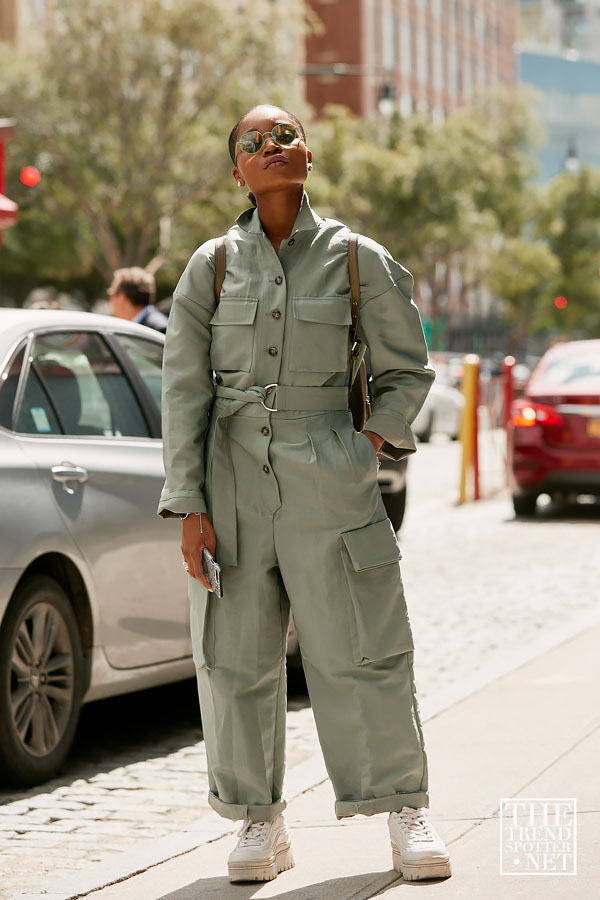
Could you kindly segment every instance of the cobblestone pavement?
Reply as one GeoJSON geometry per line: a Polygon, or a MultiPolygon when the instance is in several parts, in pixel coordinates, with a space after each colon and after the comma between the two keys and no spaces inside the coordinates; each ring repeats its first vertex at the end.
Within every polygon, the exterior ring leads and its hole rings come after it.
{"type": "Polygon", "coordinates": [[[415,645],[415,676],[420,696],[429,696],[490,666],[508,664],[539,638],[598,608],[598,572],[596,547],[600,520],[600,505],[543,506],[535,519],[516,519],[508,491],[497,492],[504,478],[497,464],[502,448],[497,434],[482,442],[484,469],[481,488],[497,491],[491,498],[457,507],[460,446],[441,441],[420,447],[408,466],[408,511],[399,539],[403,555],[402,571],[415,645]]]}
{"type": "MultiPolygon", "coordinates": [[[[208,811],[206,755],[196,710],[195,680],[130,696],[88,705],[82,717],[83,736],[68,765],[69,774],[29,791],[0,793],[0,897],[7,898],[44,886],[50,879],[135,847],[141,841],[161,837],[190,825],[208,811]],[[142,734],[136,739],[119,740],[119,730],[126,725],[126,703],[141,697],[142,709],[128,719],[132,730],[138,722],[142,734]],[[164,711],[161,720],[165,734],[157,723],[149,729],[139,720],[143,712],[152,717],[159,699],[167,710],[175,703],[174,723],[164,711]],[[95,707],[101,707],[99,723],[93,721],[95,707]],[[109,729],[108,747],[99,743],[109,729]],[[114,713],[121,724],[109,720],[114,713]],[[101,745],[94,750],[94,739],[101,745]]],[[[288,722],[288,769],[299,764],[318,750],[313,716],[305,698],[290,696],[288,722]]]]}
{"type": "MultiPolygon", "coordinates": [[[[439,440],[422,447],[408,467],[409,496],[407,517],[399,538],[403,553],[402,570],[416,647],[415,672],[419,697],[425,698],[470,676],[493,660],[506,660],[541,635],[596,605],[598,593],[592,541],[597,542],[598,507],[548,508],[535,520],[516,520],[506,494],[460,507],[455,505],[459,457],[459,446],[439,440]]],[[[199,721],[194,681],[85,706],[76,743],[64,774],[37,789],[0,794],[0,898],[43,887],[59,875],[135,847],[140,842],[177,831],[199,818],[207,809],[206,760],[199,721]]],[[[288,769],[319,750],[311,711],[304,697],[291,695],[288,719],[288,769]]],[[[492,466],[488,483],[496,488],[502,483],[492,466]]],[[[489,457],[493,462],[497,448],[489,445],[489,457]]]]}

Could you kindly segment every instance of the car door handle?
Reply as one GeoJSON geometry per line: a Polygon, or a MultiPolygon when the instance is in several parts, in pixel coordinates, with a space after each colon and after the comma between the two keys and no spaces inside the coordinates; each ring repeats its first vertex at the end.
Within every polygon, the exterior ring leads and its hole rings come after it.
{"type": "Polygon", "coordinates": [[[63,462],[62,464],[53,466],[51,469],[51,473],[54,480],[58,482],[63,483],[70,481],[76,481],[82,483],[88,480],[88,472],[85,468],[79,467],[69,463],[63,462]]]}

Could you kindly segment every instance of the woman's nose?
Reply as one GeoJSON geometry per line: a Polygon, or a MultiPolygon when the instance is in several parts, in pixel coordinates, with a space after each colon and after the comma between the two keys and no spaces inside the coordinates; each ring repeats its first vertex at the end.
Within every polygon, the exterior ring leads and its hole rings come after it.
{"type": "Polygon", "coordinates": [[[275,151],[280,151],[280,145],[275,142],[272,135],[270,134],[264,138],[263,153],[264,154],[275,151]]]}

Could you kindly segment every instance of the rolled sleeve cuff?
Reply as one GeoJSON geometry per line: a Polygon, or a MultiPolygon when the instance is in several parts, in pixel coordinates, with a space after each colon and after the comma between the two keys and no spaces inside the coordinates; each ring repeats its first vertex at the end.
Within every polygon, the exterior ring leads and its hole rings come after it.
{"type": "Polygon", "coordinates": [[[383,457],[398,461],[416,452],[416,447],[410,426],[403,417],[374,412],[368,419],[363,429],[374,432],[384,438],[384,442],[379,452],[383,457]]]}
{"type": "Polygon", "coordinates": [[[205,500],[202,493],[195,491],[181,491],[176,493],[167,493],[162,495],[157,510],[157,515],[162,518],[179,517],[181,513],[206,513],[207,509],[205,500]]]}

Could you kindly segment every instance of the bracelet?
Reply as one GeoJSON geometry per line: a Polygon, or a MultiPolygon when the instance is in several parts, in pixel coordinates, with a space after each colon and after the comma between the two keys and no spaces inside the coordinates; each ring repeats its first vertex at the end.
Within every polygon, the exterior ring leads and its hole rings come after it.
{"type": "Polygon", "coordinates": [[[182,521],[191,515],[195,515],[199,516],[200,526],[200,532],[203,533],[202,522],[202,514],[200,513],[192,512],[189,512],[185,513],[180,513],[179,516],[182,521]]]}

